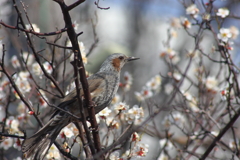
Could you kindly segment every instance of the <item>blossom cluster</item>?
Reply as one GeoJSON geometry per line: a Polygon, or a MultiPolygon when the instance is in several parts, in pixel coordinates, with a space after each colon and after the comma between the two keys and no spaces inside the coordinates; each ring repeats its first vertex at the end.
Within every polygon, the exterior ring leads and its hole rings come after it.
{"type": "Polygon", "coordinates": [[[149,145],[144,143],[141,143],[141,136],[136,132],[134,132],[131,136],[130,142],[132,147],[126,151],[124,152],[126,153],[121,154],[117,151],[113,152],[109,157],[110,160],[123,160],[127,159],[134,158],[140,159],[146,156],[148,152],[149,145]]]}
{"type": "Polygon", "coordinates": [[[160,91],[161,82],[161,78],[160,75],[157,75],[153,77],[143,86],[141,91],[139,92],[135,91],[137,92],[134,92],[135,96],[136,97],[138,101],[143,101],[148,98],[152,97],[152,96],[160,91]]]}

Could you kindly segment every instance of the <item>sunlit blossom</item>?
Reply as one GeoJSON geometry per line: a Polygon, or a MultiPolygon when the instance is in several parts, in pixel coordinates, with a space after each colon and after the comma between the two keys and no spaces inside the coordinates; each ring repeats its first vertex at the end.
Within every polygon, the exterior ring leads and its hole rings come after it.
{"type": "Polygon", "coordinates": [[[140,102],[145,100],[144,96],[139,92],[134,92],[134,94],[137,100],[140,101],[140,102]]]}
{"type": "Polygon", "coordinates": [[[178,82],[181,80],[182,76],[180,73],[176,72],[174,72],[172,76],[173,76],[174,80],[178,82]]]}
{"type": "Polygon", "coordinates": [[[43,74],[43,73],[41,69],[41,68],[37,62],[36,62],[32,64],[32,69],[33,73],[41,78],[43,74]]]}
{"type": "MultiPolygon", "coordinates": [[[[29,82],[26,80],[25,79],[23,80],[19,78],[18,78],[15,83],[16,83],[16,84],[21,92],[22,93],[24,94],[25,93],[29,92],[31,90],[31,86],[29,82]]],[[[18,98],[17,96],[16,98],[18,98]]]]}
{"type": "Polygon", "coordinates": [[[116,93],[113,99],[112,100],[111,104],[116,104],[120,102],[120,95],[116,93]]]}
{"type": "Polygon", "coordinates": [[[108,127],[118,129],[120,124],[119,123],[119,122],[112,117],[106,117],[106,123],[108,127]]]}
{"type": "Polygon", "coordinates": [[[207,13],[203,13],[202,18],[204,20],[209,21],[211,18],[211,14],[207,13]]]}
{"type": "Polygon", "coordinates": [[[137,106],[139,105],[134,105],[131,109],[130,108],[126,114],[126,118],[125,116],[126,121],[130,124],[135,121],[135,123],[137,123],[141,122],[142,118],[144,117],[144,113],[142,107],[137,106]]]}
{"type": "Polygon", "coordinates": [[[181,19],[181,24],[182,24],[184,28],[189,29],[193,26],[192,25],[191,23],[187,18],[183,17],[181,19]]]}
{"type": "Polygon", "coordinates": [[[109,113],[113,112],[107,107],[105,108],[97,114],[99,115],[99,116],[103,118],[105,118],[111,114],[109,113]]]}
{"type": "Polygon", "coordinates": [[[44,91],[40,89],[39,92],[41,93],[38,98],[39,103],[41,107],[47,107],[47,104],[46,99],[47,101],[47,96],[46,96],[44,91]]]}
{"type": "Polygon", "coordinates": [[[230,139],[229,142],[229,147],[234,150],[237,149],[239,150],[240,148],[239,140],[234,141],[234,139],[230,139]]]}
{"type": "Polygon", "coordinates": [[[115,110],[120,111],[126,111],[129,107],[126,103],[122,102],[119,102],[121,103],[116,104],[114,108],[115,110]]]}
{"type": "Polygon", "coordinates": [[[17,77],[23,80],[27,80],[30,76],[29,72],[24,71],[20,71],[22,72],[19,72],[19,77],[17,77]]]}
{"type": "Polygon", "coordinates": [[[165,85],[164,86],[164,90],[167,95],[169,95],[173,90],[173,85],[169,83],[165,85]]]}
{"type": "Polygon", "coordinates": [[[36,32],[40,32],[40,28],[35,24],[29,25],[31,24],[26,24],[26,29],[30,30],[34,30],[36,32]]]}
{"type": "Polygon", "coordinates": [[[149,147],[149,145],[144,143],[138,143],[135,149],[134,148],[136,156],[139,157],[145,157],[147,155],[149,147]]]}
{"type": "Polygon", "coordinates": [[[22,143],[23,140],[21,139],[16,139],[13,141],[15,141],[13,145],[13,147],[19,151],[21,151],[22,143]]]}
{"type": "Polygon", "coordinates": [[[19,68],[20,67],[20,63],[16,55],[14,55],[13,57],[12,55],[11,62],[14,68],[19,68]]]}
{"type": "Polygon", "coordinates": [[[50,62],[48,62],[47,61],[43,63],[43,66],[48,73],[51,74],[53,70],[52,66],[48,63],[50,62]]]}
{"type": "Polygon", "coordinates": [[[219,132],[220,131],[211,131],[211,134],[215,136],[215,137],[218,136],[219,132]]]}
{"type": "Polygon", "coordinates": [[[72,131],[72,129],[71,131],[68,127],[64,127],[61,132],[62,135],[64,132],[65,137],[68,138],[72,138],[74,135],[72,131]]]}
{"type": "MultiPolygon", "coordinates": [[[[23,92],[23,94],[29,92],[31,90],[31,86],[28,80],[28,79],[30,76],[31,75],[27,72],[21,72],[18,74],[14,75],[15,82],[22,94],[23,92]]],[[[19,98],[17,94],[16,93],[16,98],[19,98]]]]}
{"type": "MultiPolygon", "coordinates": [[[[86,56],[85,46],[84,46],[83,42],[79,42],[78,40],[79,47],[81,52],[82,59],[84,64],[87,64],[88,60],[86,56]]],[[[70,60],[70,61],[74,61],[74,55],[72,51],[73,50],[68,50],[71,55],[70,60]]],[[[67,41],[67,42],[66,46],[69,47],[73,46],[72,45],[70,41],[67,41]]]]}
{"type": "Polygon", "coordinates": [[[195,4],[193,4],[189,6],[186,8],[186,14],[193,16],[195,18],[197,18],[199,11],[199,10],[195,4]]]}
{"type": "Polygon", "coordinates": [[[151,80],[147,82],[146,85],[149,89],[150,88],[152,89],[150,90],[157,91],[160,89],[161,82],[161,78],[160,75],[158,75],[154,76],[154,77],[150,79],[151,80]]]}
{"type": "Polygon", "coordinates": [[[112,152],[109,157],[109,160],[121,160],[119,156],[120,155],[119,152],[112,152]]]}
{"type": "Polygon", "coordinates": [[[73,23],[73,26],[76,31],[78,30],[79,24],[80,23],[77,23],[76,19],[73,23]]]}
{"type": "Polygon", "coordinates": [[[168,116],[169,122],[172,122],[170,123],[175,124],[179,126],[183,126],[184,122],[185,124],[185,119],[183,115],[182,114],[178,112],[175,112],[173,113],[168,116]]]}
{"type": "Polygon", "coordinates": [[[228,42],[228,41],[232,36],[232,32],[231,34],[230,29],[225,28],[221,28],[219,31],[219,33],[217,35],[218,39],[224,42],[228,42]]]}
{"type": "Polygon", "coordinates": [[[217,13],[216,14],[216,15],[221,17],[224,18],[228,16],[230,12],[227,8],[219,8],[217,13]]]}
{"type": "Polygon", "coordinates": [[[53,160],[51,159],[57,160],[61,158],[60,155],[59,151],[55,145],[53,145],[49,148],[48,153],[46,156],[46,158],[49,160],[53,160]]]}
{"type": "Polygon", "coordinates": [[[213,93],[217,92],[219,88],[218,87],[218,80],[214,77],[208,76],[210,77],[208,77],[204,80],[206,87],[208,91],[213,93]]]}
{"type": "Polygon", "coordinates": [[[134,132],[131,137],[131,141],[136,141],[136,142],[140,141],[140,137],[137,132],[134,132]]]}
{"type": "Polygon", "coordinates": [[[29,52],[23,52],[23,54],[22,54],[24,62],[27,62],[27,65],[32,65],[32,64],[34,61],[34,56],[33,55],[28,53],[29,52]]]}

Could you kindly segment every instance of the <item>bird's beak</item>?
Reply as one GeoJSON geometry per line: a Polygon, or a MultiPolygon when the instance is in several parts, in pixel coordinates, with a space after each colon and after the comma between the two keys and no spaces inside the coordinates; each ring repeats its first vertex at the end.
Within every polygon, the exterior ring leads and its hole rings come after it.
{"type": "Polygon", "coordinates": [[[132,57],[128,57],[127,59],[127,63],[129,61],[137,60],[141,58],[132,57]]]}

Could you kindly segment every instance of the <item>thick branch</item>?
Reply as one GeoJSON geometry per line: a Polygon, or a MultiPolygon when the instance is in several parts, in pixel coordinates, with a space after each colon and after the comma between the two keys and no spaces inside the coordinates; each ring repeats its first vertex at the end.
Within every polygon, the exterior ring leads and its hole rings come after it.
{"type": "Polygon", "coordinates": [[[216,144],[223,136],[228,130],[229,128],[233,126],[234,122],[237,120],[240,115],[240,110],[239,108],[237,112],[227,125],[222,129],[218,135],[213,141],[210,146],[209,146],[205,152],[199,160],[203,160],[207,158],[207,157],[215,146],[216,144]]]}
{"type": "MultiPolygon", "coordinates": [[[[101,149],[100,139],[98,133],[98,126],[95,117],[95,112],[94,107],[91,100],[88,83],[86,77],[85,69],[83,63],[80,50],[77,39],[77,35],[73,27],[70,15],[68,6],[65,4],[63,0],[55,0],[60,6],[62,11],[66,27],[68,28],[67,33],[70,40],[72,44],[73,51],[75,56],[74,63],[74,73],[76,80],[75,80],[77,95],[78,100],[80,104],[80,107],[82,116],[84,116],[83,112],[83,108],[81,105],[81,100],[79,88],[80,86],[78,80],[78,72],[79,72],[81,84],[83,89],[86,106],[87,106],[90,119],[91,125],[93,129],[93,137],[97,151],[100,151],[101,149]]],[[[83,119],[83,121],[84,127],[86,132],[88,132],[88,128],[87,128],[85,123],[85,119],[83,119]]],[[[93,147],[91,147],[91,143],[89,143],[90,145],[91,151],[94,155],[95,151],[93,147]]],[[[91,142],[91,137],[87,137],[89,142],[91,142]]],[[[89,136],[88,133],[85,133],[89,136]]]]}

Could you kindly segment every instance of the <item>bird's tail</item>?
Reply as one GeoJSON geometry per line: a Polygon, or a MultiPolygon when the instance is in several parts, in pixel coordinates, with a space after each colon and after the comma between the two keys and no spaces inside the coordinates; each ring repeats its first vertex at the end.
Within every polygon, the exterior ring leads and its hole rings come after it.
{"type": "Polygon", "coordinates": [[[67,121],[62,121],[59,124],[60,120],[56,121],[56,117],[54,117],[42,128],[36,133],[31,137],[27,139],[23,142],[22,149],[23,154],[24,158],[30,158],[36,160],[42,160],[45,156],[46,155],[48,150],[54,142],[61,130],[61,129],[65,127],[69,122],[65,119],[67,121]]]}

